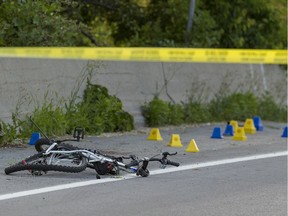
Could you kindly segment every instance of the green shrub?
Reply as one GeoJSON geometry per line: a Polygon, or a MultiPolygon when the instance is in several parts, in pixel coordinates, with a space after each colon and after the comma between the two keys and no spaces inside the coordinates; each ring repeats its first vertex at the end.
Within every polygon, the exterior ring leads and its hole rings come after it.
{"type": "MultiPolygon", "coordinates": [[[[224,117],[223,111],[223,107],[224,107],[228,106],[225,101],[224,97],[217,96],[213,99],[212,99],[208,105],[208,109],[210,114],[211,114],[211,121],[222,121],[224,117]]],[[[229,121],[230,119],[226,118],[225,121],[229,121]]]]}
{"type": "Polygon", "coordinates": [[[131,116],[128,112],[122,111],[117,111],[119,112],[115,113],[116,121],[116,126],[115,131],[130,131],[134,129],[134,125],[133,123],[134,121],[133,116],[131,116]]]}
{"type": "Polygon", "coordinates": [[[261,116],[262,119],[267,120],[274,121],[287,122],[287,105],[286,107],[284,106],[277,105],[272,96],[267,93],[258,98],[258,104],[257,115],[261,116]]]}
{"type": "Polygon", "coordinates": [[[208,107],[204,104],[202,104],[198,102],[191,102],[187,104],[185,104],[185,119],[186,123],[199,123],[208,122],[211,120],[211,116],[209,112],[208,107]]]}
{"type": "MultiPolygon", "coordinates": [[[[67,124],[67,122],[65,116],[65,112],[63,108],[59,106],[54,105],[52,99],[48,100],[46,100],[47,98],[45,97],[44,103],[40,105],[36,105],[38,106],[32,111],[32,115],[33,119],[38,126],[43,130],[47,136],[61,136],[66,134],[67,124]]],[[[22,122],[21,125],[21,132],[22,136],[28,137],[30,136],[32,132],[38,131],[38,130],[32,123],[29,119],[29,116],[27,115],[24,120],[25,121],[18,120],[22,122]]]]}
{"type": "Polygon", "coordinates": [[[90,132],[89,127],[90,127],[89,118],[86,111],[85,107],[77,107],[75,104],[73,109],[68,109],[70,110],[65,113],[65,118],[67,123],[66,127],[66,133],[68,134],[72,134],[75,127],[81,127],[85,129],[85,131],[89,133],[90,132]]]}
{"type": "Polygon", "coordinates": [[[145,121],[146,125],[151,126],[155,126],[174,125],[179,125],[183,123],[184,123],[184,111],[182,106],[178,104],[174,104],[167,102],[165,102],[157,97],[156,96],[153,100],[148,103],[145,103],[142,107],[142,113],[145,119],[145,121]]]}
{"type": "Polygon", "coordinates": [[[234,93],[230,95],[218,96],[216,97],[208,103],[202,103],[198,101],[191,100],[182,106],[182,105],[165,102],[156,97],[148,103],[145,103],[142,108],[142,112],[147,126],[179,125],[185,122],[189,124],[221,121],[229,121],[233,119],[241,121],[245,121],[247,118],[251,118],[256,115],[261,116],[262,120],[280,121],[287,122],[287,107],[282,107],[275,102],[272,96],[265,94],[260,99],[250,92],[245,93],[234,93]]]}
{"type": "Polygon", "coordinates": [[[169,112],[168,119],[168,124],[175,125],[179,125],[184,123],[184,120],[185,116],[183,106],[178,104],[174,104],[168,103],[169,112]]]}
{"type": "Polygon", "coordinates": [[[116,96],[112,96],[108,94],[108,89],[100,85],[92,84],[88,81],[85,91],[84,90],[83,100],[76,105],[74,112],[70,111],[69,115],[67,115],[70,130],[77,126],[82,125],[88,133],[95,134],[99,134],[103,132],[129,131],[135,128],[134,127],[133,117],[122,109],[122,103],[116,96]]]}
{"type": "Polygon", "coordinates": [[[12,124],[9,124],[2,121],[0,121],[0,147],[4,146],[8,144],[12,144],[17,137],[17,127],[12,124]]]}
{"type": "Polygon", "coordinates": [[[251,118],[257,113],[257,109],[258,105],[256,96],[249,92],[245,93],[234,93],[230,95],[224,97],[220,97],[215,99],[210,102],[209,109],[212,117],[213,115],[213,120],[219,121],[218,120],[228,121],[232,119],[236,119],[242,121],[243,121],[247,118],[251,118]]]}
{"type": "Polygon", "coordinates": [[[87,87],[83,96],[83,100],[76,104],[70,101],[63,106],[65,100],[61,99],[57,101],[48,98],[48,91],[44,97],[44,101],[41,105],[39,102],[30,115],[22,116],[21,118],[17,111],[15,115],[14,112],[12,116],[13,124],[8,124],[0,121],[0,146],[11,144],[17,139],[21,139],[23,140],[29,138],[34,131],[39,131],[29,119],[31,114],[36,124],[38,125],[47,136],[62,136],[66,134],[72,134],[75,127],[82,127],[90,134],[99,134],[105,132],[129,131],[134,129],[134,122],[133,117],[122,109],[122,103],[117,97],[109,95],[107,88],[87,82],[87,87]]]}
{"type": "Polygon", "coordinates": [[[169,108],[168,104],[157,97],[153,97],[155,98],[148,103],[145,103],[142,107],[142,113],[145,119],[146,124],[149,126],[162,126],[168,124],[169,120],[169,108]]]}

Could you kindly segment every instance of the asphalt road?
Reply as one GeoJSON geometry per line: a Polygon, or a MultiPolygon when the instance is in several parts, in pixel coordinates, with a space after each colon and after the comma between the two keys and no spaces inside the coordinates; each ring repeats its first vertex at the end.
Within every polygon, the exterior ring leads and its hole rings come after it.
{"type": "MultiPolygon", "coordinates": [[[[248,156],[273,154],[279,152],[287,152],[287,139],[281,137],[284,125],[266,122],[264,131],[248,136],[248,141],[232,141],[230,136],[219,140],[209,138],[215,125],[204,125],[196,127],[161,128],[161,132],[164,142],[146,141],[148,129],[132,133],[117,135],[108,134],[100,137],[89,137],[77,145],[91,148],[96,146],[100,149],[117,154],[128,154],[133,153],[147,156],[151,156],[162,151],[178,151],[178,155],[172,159],[182,164],[179,168],[195,164],[195,168],[175,172],[157,173],[157,166],[152,164],[151,175],[147,178],[125,176],[117,179],[106,176],[100,180],[95,180],[95,174],[93,170],[88,170],[78,174],[71,174],[51,172],[43,176],[35,177],[26,172],[20,172],[8,176],[1,172],[0,177],[0,198],[17,192],[26,191],[24,196],[19,196],[0,200],[1,215],[71,215],[160,215],[242,215],[283,216],[287,215],[287,155],[246,161],[245,160],[232,163],[224,159],[243,158],[248,156]],[[175,148],[167,147],[167,143],[172,133],[178,133],[181,137],[183,148],[175,148]],[[185,147],[193,137],[197,143],[200,153],[185,153],[185,147]],[[39,191],[40,188],[62,185],[56,190],[43,192],[29,196],[31,190],[39,191]],[[220,160],[224,161],[221,165],[197,166],[207,162],[213,163],[220,160]],[[84,185],[69,188],[64,190],[65,185],[80,182],[84,185]],[[85,184],[90,181],[94,183],[90,185],[85,184]]],[[[23,149],[0,149],[0,169],[2,170],[11,163],[16,162],[34,153],[33,145],[23,149]]]]}

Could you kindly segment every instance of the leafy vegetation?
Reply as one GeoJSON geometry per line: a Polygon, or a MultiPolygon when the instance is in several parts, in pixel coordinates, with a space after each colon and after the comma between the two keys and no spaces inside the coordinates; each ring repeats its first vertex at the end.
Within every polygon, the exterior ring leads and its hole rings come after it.
{"type": "MultiPolygon", "coordinates": [[[[48,94],[46,94],[44,98],[44,102],[41,104],[37,104],[33,111],[32,112],[33,119],[42,130],[49,136],[62,136],[66,134],[67,122],[66,116],[65,115],[65,111],[61,105],[62,100],[60,100],[56,105],[53,99],[52,99],[47,98],[48,94]]],[[[20,126],[21,134],[18,134],[23,138],[31,136],[32,132],[36,130],[37,130],[29,119],[29,117],[30,116],[26,115],[23,120],[18,114],[17,119],[17,121],[20,122],[20,126]]]]}
{"type": "Polygon", "coordinates": [[[2,121],[0,121],[0,147],[5,144],[10,143],[14,143],[14,139],[15,141],[17,138],[17,126],[16,126],[12,124],[6,123],[2,121]]]}
{"type": "Polygon", "coordinates": [[[259,116],[262,116],[264,120],[265,119],[273,121],[280,121],[287,122],[287,107],[281,106],[280,106],[276,103],[275,102],[272,96],[267,93],[262,96],[262,97],[258,99],[258,112],[259,116]]]}
{"type": "Polygon", "coordinates": [[[287,105],[286,107],[276,104],[272,96],[267,93],[259,98],[249,92],[245,93],[233,93],[213,100],[206,104],[194,101],[190,101],[186,104],[181,105],[177,104],[172,104],[168,102],[165,102],[158,98],[155,98],[148,103],[144,104],[143,109],[143,115],[148,126],[153,126],[176,125],[186,123],[190,124],[195,123],[215,122],[235,120],[244,121],[248,118],[253,118],[253,116],[260,116],[264,120],[276,121],[283,122],[287,122],[287,105]],[[169,114],[169,110],[177,110],[173,115],[173,119],[169,114]]]}
{"type": "Polygon", "coordinates": [[[80,103],[76,104],[76,108],[74,112],[67,113],[67,119],[70,124],[69,125],[70,130],[76,126],[80,126],[85,127],[86,131],[91,134],[99,134],[105,132],[128,131],[132,130],[134,127],[133,117],[122,109],[122,102],[116,97],[108,94],[108,89],[104,87],[99,85],[93,84],[88,81],[84,94],[83,99],[80,103]]]}
{"type": "Polygon", "coordinates": [[[225,0],[212,1],[206,0],[196,1],[196,7],[191,31],[186,29],[188,18],[190,0],[108,0],[104,1],[94,0],[75,1],[71,0],[27,0],[23,1],[15,0],[0,0],[0,46],[147,46],[170,47],[192,47],[245,48],[274,49],[286,49],[287,45],[287,2],[283,0],[237,0],[233,1],[225,0]]]}
{"type": "Polygon", "coordinates": [[[4,1],[0,6],[0,46],[73,46],[88,45],[81,34],[87,27],[83,24],[79,23],[75,20],[67,18],[61,15],[60,11],[62,10],[61,4],[57,1],[53,2],[45,1],[40,1],[29,0],[25,1],[4,1]]]}
{"type": "Polygon", "coordinates": [[[212,116],[214,116],[214,120],[220,121],[223,120],[228,121],[232,119],[238,119],[243,121],[247,118],[251,118],[255,115],[257,114],[259,105],[256,96],[249,92],[245,92],[247,93],[233,93],[233,94],[218,98],[211,101],[209,106],[209,110],[212,116]]]}
{"type": "MultiPolygon", "coordinates": [[[[212,1],[208,0],[197,1],[191,32],[187,30],[189,0],[104,0],[86,0],[80,1],[63,0],[0,0],[0,46],[4,47],[19,46],[134,46],[227,48],[287,49],[287,0],[237,0],[233,1],[225,0],[212,1]]],[[[32,114],[36,122],[51,136],[71,133],[74,127],[81,125],[90,133],[100,133],[110,131],[124,131],[133,129],[133,119],[130,114],[122,110],[122,104],[119,99],[108,94],[108,90],[104,87],[87,82],[87,88],[81,101],[77,103],[74,96],[69,102],[61,101],[55,105],[55,101],[45,98],[43,104],[37,104],[32,114]]],[[[142,110],[148,126],[157,126],[170,124],[195,123],[211,121],[226,121],[232,118],[242,120],[246,117],[258,114],[265,120],[287,121],[287,107],[278,106],[268,93],[259,98],[248,92],[229,95],[217,96],[209,103],[191,100],[185,104],[175,104],[162,101],[158,97],[143,105],[142,110]]],[[[22,139],[33,131],[27,116],[23,119],[16,112],[12,116],[12,123],[5,123],[0,120],[0,144],[9,143],[18,138],[22,139]]]]}
{"type": "Polygon", "coordinates": [[[208,10],[213,19],[217,21],[217,29],[223,29],[222,33],[220,37],[220,46],[226,48],[256,48],[279,49],[287,47],[287,20],[282,17],[288,14],[283,11],[286,6],[284,1],[277,1],[257,0],[249,1],[251,0],[237,0],[233,1],[223,0],[217,1],[204,0],[201,5],[204,9],[208,10]],[[268,32],[274,32],[271,34],[268,32]]]}
{"type": "MultiPolygon", "coordinates": [[[[45,94],[44,103],[37,105],[32,112],[33,119],[42,130],[49,136],[61,136],[72,133],[75,127],[82,127],[90,134],[99,134],[105,132],[120,132],[133,130],[134,126],[133,117],[122,109],[122,103],[117,97],[109,95],[108,90],[104,87],[90,83],[88,80],[86,89],[83,98],[80,102],[71,104],[68,110],[68,106],[60,106],[66,101],[60,100],[56,103],[51,99],[48,98],[48,94],[45,94]]],[[[31,136],[33,131],[37,130],[29,119],[28,114],[23,118],[17,113],[13,113],[13,123],[10,124],[0,121],[0,145],[13,144],[17,138],[23,141],[31,136]]]]}
{"type": "Polygon", "coordinates": [[[147,125],[152,126],[164,125],[169,124],[169,106],[168,102],[165,102],[156,97],[153,100],[143,106],[142,107],[142,111],[144,118],[145,116],[146,123],[147,125]]]}

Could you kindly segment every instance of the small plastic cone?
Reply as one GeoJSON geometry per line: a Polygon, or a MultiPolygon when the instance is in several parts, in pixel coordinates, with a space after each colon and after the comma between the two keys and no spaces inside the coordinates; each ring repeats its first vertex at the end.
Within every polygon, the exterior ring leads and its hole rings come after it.
{"type": "Polygon", "coordinates": [[[234,120],[231,120],[230,123],[230,125],[232,125],[234,133],[237,129],[238,127],[238,122],[234,120]]]}
{"type": "Polygon", "coordinates": [[[182,142],[181,144],[181,140],[179,134],[172,134],[170,140],[168,144],[169,147],[183,147],[182,142]]]}
{"type": "Polygon", "coordinates": [[[256,127],[255,127],[253,119],[246,119],[244,126],[244,130],[246,134],[255,134],[256,132],[256,127]]]}
{"type": "Polygon", "coordinates": [[[196,153],[199,152],[198,146],[197,145],[194,139],[192,139],[189,144],[185,151],[188,152],[196,153]]]}
{"type": "Polygon", "coordinates": [[[163,139],[158,128],[152,128],[148,137],[148,140],[162,141],[163,139]]]}
{"type": "Polygon", "coordinates": [[[238,127],[234,134],[234,137],[233,135],[232,140],[239,141],[245,141],[247,140],[247,136],[246,135],[243,127],[238,127]]]}

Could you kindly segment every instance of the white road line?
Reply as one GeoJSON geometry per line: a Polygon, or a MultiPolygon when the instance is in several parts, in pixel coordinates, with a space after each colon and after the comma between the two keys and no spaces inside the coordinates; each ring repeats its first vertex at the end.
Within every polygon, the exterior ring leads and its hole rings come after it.
{"type": "Polygon", "coordinates": [[[287,150],[283,152],[279,152],[264,154],[259,155],[255,155],[243,157],[228,159],[219,160],[215,161],[205,162],[197,164],[184,165],[177,167],[172,167],[168,169],[159,170],[151,171],[150,174],[153,175],[168,173],[172,172],[181,171],[206,167],[229,164],[233,163],[249,161],[254,160],[269,158],[277,157],[282,156],[287,156],[288,154],[287,150]]]}
{"type": "MultiPolygon", "coordinates": [[[[22,197],[45,193],[62,190],[75,188],[104,183],[119,181],[124,180],[135,178],[138,176],[130,174],[122,178],[114,178],[98,179],[87,181],[72,183],[42,188],[24,191],[0,195],[0,201],[5,200],[22,197]]],[[[261,159],[277,157],[282,156],[288,156],[288,151],[279,152],[257,155],[228,159],[219,160],[188,165],[185,165],[177,167],[170,167],[165,169],[159,170],[150,171],[150,175],[155,175],[173,172],[200,168],[207,167],[222,165],[234,163],[261,159]]]]}

